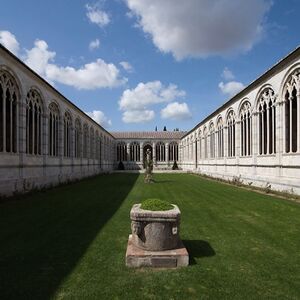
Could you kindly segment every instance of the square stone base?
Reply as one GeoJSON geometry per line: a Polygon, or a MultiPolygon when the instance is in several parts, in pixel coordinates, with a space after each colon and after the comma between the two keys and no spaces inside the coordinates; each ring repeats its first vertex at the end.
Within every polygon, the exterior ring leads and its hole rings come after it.
{"type": "Polygon", "coordinates": [[[142,267],[170,268],[174,268],[188,266],[189,262],[189,256],[187,250],[184,246],[182,242],[177,249],[168,250],[162,251],[147,251],[139,248],[132,244],[132,237],[130,234],[129,236],[126,254],[126,266],[131,267],[137,268],[142,267]]]}

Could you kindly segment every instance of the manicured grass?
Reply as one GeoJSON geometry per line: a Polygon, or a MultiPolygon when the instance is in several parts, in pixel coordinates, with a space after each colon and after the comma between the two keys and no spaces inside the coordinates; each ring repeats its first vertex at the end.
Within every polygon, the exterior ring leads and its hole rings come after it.
{"type": "Polygon", "coordinates": [[[93,178],[76,184],[60,187],[46,192],[29,195],[18,201],[12,201],[0,204],[0,299],[142,299],[300,299],[300,205],[295,203],[248,191],[186,174],[154,174],[155,184],[144,184],[143,177],[136,174],[116,174],[93,178]],[[190,253],[191,266],[178,270],[139,270],[125,268],[125,253],[130,226],[129,213],[132,205],[148,198],[159,198],[178,205],[182,212],[181,236],[190,253]]]}

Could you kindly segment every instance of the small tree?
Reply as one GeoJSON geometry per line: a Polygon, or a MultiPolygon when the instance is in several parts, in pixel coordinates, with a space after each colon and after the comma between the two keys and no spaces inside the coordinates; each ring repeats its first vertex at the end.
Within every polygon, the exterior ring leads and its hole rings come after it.
{"type": "Polygon", "coordinates": [[[172,167],[172,170],[178,170],[179,168],[178,169],[178,165],[176,161],[177,160],[175,160],[172,167]]]}
{"type": "Polygon", "coordinates": [[[167,131],[166,125],[165,127],[164,125],[163,131],[167,131]]]}

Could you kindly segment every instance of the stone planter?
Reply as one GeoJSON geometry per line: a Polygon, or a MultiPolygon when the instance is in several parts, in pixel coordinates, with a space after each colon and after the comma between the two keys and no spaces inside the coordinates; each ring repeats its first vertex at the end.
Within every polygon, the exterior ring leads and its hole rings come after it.
{"type": "Polygon", "coordinates": [[[175,204],[173,209],[166,211],[152,211],[144,210],[140,208],[141,204],[135,204],[132,208],[130,213],[132,234],[132,243],[137,247],[144,250],[151,251],[158,251],[169,250],[178,248],[180,241],[179,233],[180,219],[181,214],[179,209],[175,204]]]}

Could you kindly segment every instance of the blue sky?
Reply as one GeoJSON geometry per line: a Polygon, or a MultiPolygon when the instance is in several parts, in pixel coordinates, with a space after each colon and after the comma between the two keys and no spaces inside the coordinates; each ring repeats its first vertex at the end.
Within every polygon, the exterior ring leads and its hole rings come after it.
{"type": "Polygon", "coordinates": [[[84,111],[87,112],[109,130],[154,130],[155,126],[160,130],[166,125],[169,131],[175,128],[187,131],[243,87],[255,79],[300,44],[299,25],[297,21],[300,8],[300,0],[252,0],[185,0],[121,0],[83,1],[59,0],[45,1],[29,0],[23,1],[11,0],[2,3],[0,14],[0,42],[13,51],[23,60],[50,82],[61,92],[84,111]]]}

